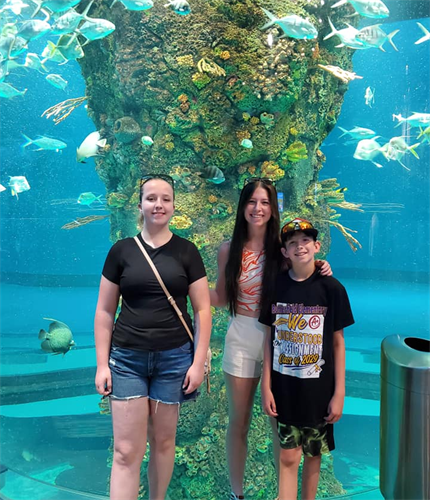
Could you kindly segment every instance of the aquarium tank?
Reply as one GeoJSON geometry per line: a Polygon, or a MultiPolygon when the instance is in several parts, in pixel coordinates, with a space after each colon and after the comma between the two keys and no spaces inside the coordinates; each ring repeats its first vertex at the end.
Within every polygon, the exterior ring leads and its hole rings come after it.
{"type": "MultiPolygon", "coordinates": [[[[216,283],[218,246],[231,237],[239,194],[246,177],[269,177],[277,186],[281,223],[298,216],[311,220],[321,233],[321,257],[328,260],[335,276],[347,287],[356,323],[346,330],[346,395],[343,415],[336,427],[336,450],[323,459],[317,498],[381,499],[379,488],[380,341],[393,333],[429,338],[429,229],[430,101],[429,84],[430,26],[428,1],[410,0],[32,0],[0,0],[1,210],[0,422],[1,428],[0,499],[71,500],[108,497],[112,450],[112,431],[109,407],[94,390],[95,358],[93,322],[102,265],[113,242],[137,234],[138,187],[141,176],[151,172],[171,175],[176,185],[176,210],[171,222],[172,231],[194,242],[203,257],[211,287],[216,283]],[[55,321],[61,336],[55,344],[44,334],[55,321]]],[[[227,402],[221,363],[228,315],[226,310],[213,310],[211,394],[203,390],[196,402],[181,408],[174,469],[168,499],[224,500],[229,495],[225,445],[227,402]]],[[[277,495],[270,426],[257,396],[253,412],[245,484],[247,498],[273,500],[277,495]]],[[[147,456],[142,461],[140,498],[147,498],[147,456]]]]}

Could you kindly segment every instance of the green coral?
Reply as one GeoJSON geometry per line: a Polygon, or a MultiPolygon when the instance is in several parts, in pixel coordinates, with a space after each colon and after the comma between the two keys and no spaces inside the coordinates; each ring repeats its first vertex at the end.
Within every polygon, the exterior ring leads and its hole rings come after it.
{"type": "Polygon", "coordinates": [[[207,73],[203,73],[197,72],[192,75],[192,80],[194,84],[199,90],[203,89],[206,85],[210,83],[211,79],[207,73]]]}
{"type": "Polygon", "coordinates": [[[308,159],[307,152],[307,148],[305,144],[300,141],[295,141],[285,150],[285,154],[288,160],[289,161],[294,163],[304,159],[308,159]]]}

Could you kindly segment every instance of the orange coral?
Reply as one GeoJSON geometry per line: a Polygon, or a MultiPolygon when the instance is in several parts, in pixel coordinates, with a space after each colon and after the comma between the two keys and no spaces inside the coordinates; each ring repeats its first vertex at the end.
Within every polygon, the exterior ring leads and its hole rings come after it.
{"type": "Polygon", "coordinates": [[[249,139],[251,136],[250,132],[246,130],[240,130],[236,132],[236,135],[240,143],[243,139],[249,139]]]}
{"type": "Polygon", "coordinates": [[[188,102],[182,102],[179,107],[180,107],[181,111],[184,113],[188,112],[188,111],[190,107],[190,103],[188,102]]]}
{"type": "Polygon", "coordinates": [[[209,195],[208,198],[208,200],[211,204],[217,202],[217,197],[214,195],[209,195]]]}
{"type": "Polygon", "coordinates": [[[180,103],[184,103],[188,101],[188,97],[187,95],[183,93],[184,94],[179,95],[177,99],[180,103]]]}
{"type": "Polygon", "coordinates": [[[260,123],[260,119],[257,117],[253,116],[252,118],[251,116],[250,123],[253,125],[258,125],[256,124],[260,123]]]}
{"type": "Polygon", "coordinates": [[[224,60],[228,60],[231,57],[229,51],[222,51],[219,56],[220,58],[224,60]]]}
{"type": "Polygon", "coordinates": [[[253,176],[254,176],[256,171],[256,167],[253,165],[252,165],[248,167],[248,172],[253,176]]]}

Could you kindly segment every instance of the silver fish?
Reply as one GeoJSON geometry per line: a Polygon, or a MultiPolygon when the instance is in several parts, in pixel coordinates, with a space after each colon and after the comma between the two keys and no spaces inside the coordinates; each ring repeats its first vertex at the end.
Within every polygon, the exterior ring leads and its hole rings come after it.
{"type": "Polygon", "coordinates": [[[107,36],[115,30],[115,25],[111,22],[104,19],[99,19],[90,18],[79,27],[80,28],[76,31],[87,39],[83,45],[85,45],[91,41],[101,39],[107,36]]]}
{"type": "Polygon", "coordinates": [[[24,65],[26,68],[33,69],[41,73],[46,72],[48,72],[48,70],[44,65],[43,61],[41,61],[38,55],[34,53],[28,53],[26,56],[24,65]]]}
{"type": "Polygon", "coordinates": [[[50,74],[46,76],[46,80],[52,85],[57,88],[62,90],[66,90],[65,89],[67,85],[69,83],[60,76],[61,75],[56,74],[50,74]]]}
{"type": "Polygon", "coordinates": [[[393,114],[393,119],[397,119],[399,122],[396,127],[405,122],[412,128],[416,128],[425,126],[426,127],[430,125],[430,113],[420,113],[414,112],[410,117],[404,118],[400,113],[399,115],[393,114]]]}
{"type": "Polygon", "coordinates": [[[14,177],[10,177],[8,185],[11,189],[11,193],[12,195],[17,197],[18,199],[18,194],[26,191],[30,190],[30,186],[25,176],[12,176],[14,177]]]}
{"type": "MultiPolygon", "coordinates": [[[[147,10],[153,7],[153,0],[119,0],[124,6],[127,10],[136,11],[140,11],[147,10]]],[[[111,9],[113,6],[118,0],[114,0],[111,5],[111,9]]]]}
{"type": "Polygon", "coordinates": [[[401,161],[407,152],[412,153],[418,160],[419,157],[415,150],[421,143],[417,143],[411,146],[408,145],[402,136],[401,136],[391,138],[389,142],[383,146],[382,145],[381,151],[384,156],[388,161],[392,160],[396,161],[404,168],[409,171],[410,169],[401,161]]]}
{"type": "Polygon", "coordinates": [[[380,24],[364,27],[356,34],[356,38],[362,42],[365,47],[371,47],[378,48],[385,53],[383,46],[387,39],[397,52],[398,50],[392,39],[400,30],[395,30],[388,34],[383,31],[380,24]]]}
{"type": "Polygon", "coordinates": [[[357,145],[356,149],[353,156],[356,159],[366,161],[370,161],[379,168],[382,168],[382,165],[373,161],[376,156],[381,153],[381,145],[376,141],[376,137],[371,139],[364,139],[360,141],[357,145]]]}
{"type": "Polygon", "coordinates": [[[337,31],[330,18],[327,19],[331,28],[331,32],[322,39],[326,40],[334,36],[336,36],[340,39],[341,43],[335,47],[337,48],[345,46],[350,48],[359,49],[363,49],[364,47],[363,43],[359,40],[358,41],[356,37],[360,31],[348,24],[347,25],[348,27],[337,31]]]}
{"type": "Polygon", "coordinates": [[[365,99],[365,104],[371,108],[374,103],[374,101],[375,89],[372,89],[370,86],[366,88],[364,97],[365,99]]]}
{"type": "Polygon", "coordinates": [[[389,16],[389,10],[385,4],[380,0],[341,0],[330,7],[333,8],[344,5],[348,3],[353,6],[353,7],[357,13],[365,17],[374,18],[385,18],[389,16]]]}
{"type": "Polygon", "coordinates": [[[40,38],[51,30],[51,26],[46,21],[35,19],[31,20],[25,21],[18,32],[18,35],[23,38],[28,42],[40,38]]]}
{"type": "Polygon", "coordinates": [[[33,144],[38,147],[35,151],[49,150],[57,152],[67,147],[67,144],[59,140],[44,136],[38,136],[35,140],[31,139],[24,134],[20,134],[26,139],[26,143],[21,146],[24,148],[33,144]]]}
{"type": "Polygon", "coordinates": [[[281,18],[278,18],[266,9],[262,8],[263,11],[270,20],[269,22],[264,25],[261,29],[264,30],[276,24],[281,28],[285,36],[298,39],[313,39],[318,36],[318,32],[314,25],[308,20],[294,14],[288,15],[281,18]]]}
{"type": "Polygon", "coordinates": [[[73,33],[78,27],[80,23],[87,15],[94,1],[95,0],[91,0],[83,12],[79,13],[72,9],[67,12],[58,18],[56,20],[52,26],[51,33],[60,35],[73,33]]]}
{"type": "Polygon", "coordinates": [[[342,137],[346,135],[348,135],[352,138],[358,140],[365,139],[369,139],[376,136],[376,133],[372,130],[367,128],[359,127],[355,126],[350,130],[349,131],[341,127],[339,127],[341,131],[342,129],[343,134],[339,137],[342,137]]]}
{"type": "Polygon", "coordinates": [[[18,96],[22,96],[26,93],[27,89],[20,91],[9,84],[8,84],[4,82],[0,82],[0,97],[10,99],[18,96]]]}

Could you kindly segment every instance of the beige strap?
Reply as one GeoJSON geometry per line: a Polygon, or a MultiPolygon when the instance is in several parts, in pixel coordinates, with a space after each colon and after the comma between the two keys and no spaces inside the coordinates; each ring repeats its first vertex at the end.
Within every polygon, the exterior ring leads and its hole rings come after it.
{"type": "Polygon", "coordinates": [[[186,322],[183,317],[183,315],[181,311],[177,305],[174,298],[169,292],[166,287],[157,269],[149,255],[140,241],[136,235],[134,239],[139,247],[144,256],[148,262],[154,273],[170,304],[172,305],[176,312],[191,340],[193,343],[194,339],[193,336],[186,322]]]}

